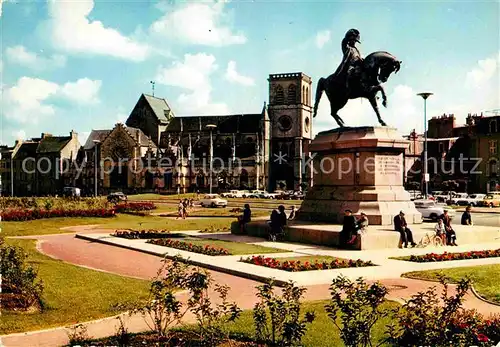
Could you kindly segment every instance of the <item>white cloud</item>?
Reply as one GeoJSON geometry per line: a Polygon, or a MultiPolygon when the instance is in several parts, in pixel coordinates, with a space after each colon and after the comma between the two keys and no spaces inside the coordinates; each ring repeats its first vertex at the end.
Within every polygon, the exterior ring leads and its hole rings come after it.
{"type": "Polygon", "coordinates": [[[250,77],[244,76],[238,73],[236,69],[236,62],[234,61],[229,61],[226,71],[225,76],[226,80],[230,82],[240,84],[246,86],[251,86],[255,85],[255,83],[254,79],[250,77]]]}
{"type": "Polygon", "coordinates": [[[212,89],[210,77],[213,72],[219,67],[215,64],[215,56],[203,53],[199,53],[194,55],[186,54],[183,62],[174,62],[169,68],[159,67],[155,81],[161,84],[178,87],[188,91],[188,93],[183,93],[178,97],[177,104],[175,108],[177,114],[194,114],[198,115],[217,114],[225,114],[229,113],[227,105],[223,103],[215,103],[211,102],[211,93],[212,89]]]}
{"type": "Polygon", "coordinates": [[[94,81],[84,78],[72,83],[67,83],[61,86],[56,83],[41,79],[28,77],[25,76],[20,78],[14,86],[6,89],[2,103],[4,114],[7,118],[20,123],[29,123],[36,124],[42,119],[49,117],[55,114],[56,110],[55,106],[50,103],[50,99],[56,98],[60,98],[79,103],[93,103],[97,101],[97,95],[102,81],[94,81]]]}
{"type": "Polygon", "coordinates": [[[65,97],[70,100],[80,104],[94,104],[99,102],[98,95],[102,82],[99,80],[91,80],[87,78],[78,79],[76,82],[68,82],[61,86],[60,91],[61,95],[65,97]]]}
{"type": "Polygon", "coordinates": [[[225,1],[205,1],[203,2],[196,2],[180,5],[180,8],[166,8],[162,6],[166,13],[159,19],[150,25],[150,32],[154,35],[164,38],[168,38],[175,39],[183,43],[213,46],[224,46],[236,44],[244,44],[247,40],[244,34],[240,32],[234,33],[228,22],[229,16],[224,9],[225,1]]]}
{"type": "Polygon", "coordinates": [[[150,47],[144,44],[137,42],[129,37],[125,36],[115,29],[107,27],[100,21],[90,21],[88,17],[94,6],[94,0],[69,1],[63,0],[49,0],[50,30],[52,40],[55,47],[64,51],[72,53],[84,53],[111,56],[117,58],[138,62],[144,61],[150,53],[150,47]]]}
{"type": "Polygon", "coordinates": [[[493,58],[483,59],[485,60],[479,60],[477,66],[467,73],[466,78],[466,85],[470,87],[476,88],[480,88],[484,86],[490,79],[496,75],[498,78],[498,68],[500,61],[500,51],[498,56],[493,58]]]}
{"type": "Polygon", "coordinates": [[[64,67],[66,63],[66,57],[61,55],[56,54],[49,57],[44,57],[34,52],[28,51],[25,47],[21,45],[11,47],[7,47],[5,52],[8,60],[13,63],[19,64],[19,65],[27,67],[31,69],[39,71],[47,69],[57,68],[64,67]]]}
{"type": "Polygon", "coordinates": [[[317,33],[315,39],[316,46],[320,49],[322,49],[325,44],[330,41],[330,37],[331,33],[329,30],[325,30],[317,33]]]}

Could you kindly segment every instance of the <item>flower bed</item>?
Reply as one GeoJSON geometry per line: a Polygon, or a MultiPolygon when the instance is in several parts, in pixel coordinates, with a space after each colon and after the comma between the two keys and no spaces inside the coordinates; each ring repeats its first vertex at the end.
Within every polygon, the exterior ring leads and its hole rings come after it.
{"type": "Polygon", "coordinates": [[[231,231],[230,228],[226,227],[220,228],[216,228],[212,226],[213,227],[206,228],[202,230],[200,230],[200,233],[226,233],[231,231]]]}
{"type": "Polygon", "coordinates": [[[329,262],[324,261],[322,262],[302,262],[299,260],[295,261],[291,260],[280,261],[275,258],[270,258],[262,256],[254,256],[239,260],[242,262],[282,270],[293,272],[316,270],[334,269],[345,268],[374,266],[374,264],[370,261],[366,262],[359,259],[358,260],[342,259],[338,258],[329,262]]]}
{"type": "Polygon", "coordinates": [[[155,204],[150,202],[130,202],[125,203],[121,203],[116,205],[115,208],[116,213],[122,213],[139,214],[143,215],[144,213],[145,212],[153,210],[157,208],[155,204]]]}
{"type": "Polygon", "coordinates": [[[2,221],[23,221],[41,219],[45,218],[68,217],[100,217],[104,218],[109,217],[113,217],[115,213],[114,209],[98,208],[100,209],[52,209],[48,210],[34,209],[12,209],[1,212],[1,217],[2,221]]]}
{"type": "Polygon", "coordinates": [[[393,259],[404,260],[414,262],[436,262],[458,260],[479,259],[495,257],[500,257],[500,249],[495,250],[473,251],[466,252],[462,252],[452,253],[445,252],[441,254],[431,253],[423,255],[414,255],[403,257],[398,257],[393,259]]]}
{"type": "Polygon", "coordinates": [[[144,239],[163,238],[167,238],[184,237],[185,235],[178,233],[173,234],[167,230],[147,230],[136,231],[138,230],[124,231],[116,230],[115,233],[111,234],[112,236],[119,237],[127,239],[144,239]]]}
{"type": "Polygon", "coordinates": [[[225,255],[230,255],[230,253],[227,249],[215,247],[208,245],[202,246],[183,241],[168,239],[155,239],[148,241],[148,243],[183,250],[196,253],[214,256],[225,255]]]}

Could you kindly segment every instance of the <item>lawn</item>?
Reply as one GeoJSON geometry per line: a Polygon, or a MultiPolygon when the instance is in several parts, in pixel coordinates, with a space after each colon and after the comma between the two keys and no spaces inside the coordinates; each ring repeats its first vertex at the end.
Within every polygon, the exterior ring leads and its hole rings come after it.
{"type": "Polygon", "coordinates": [[[228,241],[208,238],[203,238],[191,237],[187,236],[183,238],[175,238],[175,240],[191,243],[192,245],[204,247],[208,245],[212,247],[225,249],[232,255],[260,254],[290,252],[286,250],[245,243],[228,241]]]}
{"type": "Polygon", "coordinates": [[[46,308],[42,313],[34,314],[18,314],[6,312],[2,312],[2,317],[0,321],[0,334],[4,334],[49,328],[91,320],[114,315],[119,313],[111,307],[119,303],[124,304],[146,298],[149,287],[149,281],[134,279],[92,270],[68,264],[51,258],[41,254],[35,249],[35,240],[16,240],[8,239],[7,243],[20,246],[29,254],[29,261],[39,272],[39,276],[44,282],[43,300],[46,308]]]}
{"type": "Polygon", "coordinates": [[[212,227],[217,228],[230,227],[232,221],[228,218],[198,219],[193,219],[177,220],[163,217],[153,216],[139,216],[124,214],[119,214],[115,217],[111,218],[54,218],[20,222],[6,222],[2,223],[2,234],[7,237],[12,236],[44,235],[49,234],[66,233],[69,231],[59,229],[62,227],[84,225],[99,224],[102,228],[113,229],[166,229],[171,231],[182,230],[195,230],[208,228],[212,227]]]}
{"type": "Polygon", "coordinates": [[[493,265],[484,265],[435,270],[410,272],[403,275],[404,277],[427,280],[438,280],[438,275],[441,273],[450,278],[454,283],[461,279],[467,276],[473,279],[474,286],[480,295],[489,300],[496,302],[500,304],[500,285],[499,281],[500,277],[500,264],[495,264],[493,265]]]}

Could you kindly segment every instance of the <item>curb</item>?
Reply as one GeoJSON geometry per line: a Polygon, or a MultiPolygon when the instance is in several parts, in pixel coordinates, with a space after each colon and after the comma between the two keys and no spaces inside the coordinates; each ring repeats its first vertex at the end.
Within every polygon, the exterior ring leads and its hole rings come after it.
{"type": "MultiPolygon", "coordinates": [[[[183,258],[178,259],[190,265],[196,266],[210,270],[223,273],[256,281],[266,283],[272,279],[275,285],[279,287],[283,287],[289,282],[267,277],[262,276],[257,274],[253,274],[241,271],[231,269],[194,260],[183,258]]],[[[113,243],[109,241],[98,239],[91,238],[84,235],[76,234],[75,237],[76,238],[82,239],[87,241],[100,243],[108,245],[122,248],[130,250],[144,253],[155,256],[169,259],[173,259],[177,258],[177,256],[165,254],[158,254],[158,253],[146,250],[138,249],[125,245],[121,245],[113,243]]]]}

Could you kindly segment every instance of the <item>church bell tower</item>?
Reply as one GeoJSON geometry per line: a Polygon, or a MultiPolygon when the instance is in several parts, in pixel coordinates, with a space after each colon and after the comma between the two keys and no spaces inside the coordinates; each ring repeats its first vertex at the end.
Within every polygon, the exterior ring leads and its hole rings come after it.
{"type": "Polygon", "coordinates": [[[311,104],[312,82],[311,78],[303,73],[293,73],[273,74],[269,75],[269,99],[268,112],[271,124],[271,141],[270,160],[271,166],[269,187],[271,191],[276,189],[297,190],[306,185],[310,187],[312,175],[312,165],[308,167],[304,165],[309,160],[309,144],[312,138],[312,109],[311,104]]]}

